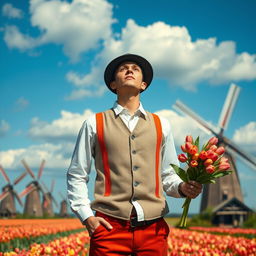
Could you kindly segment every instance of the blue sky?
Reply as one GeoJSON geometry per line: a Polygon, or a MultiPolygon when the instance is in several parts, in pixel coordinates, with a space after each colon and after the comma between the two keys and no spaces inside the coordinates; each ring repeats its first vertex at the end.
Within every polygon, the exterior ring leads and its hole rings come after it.
{"type": "MultiPolygon", "coordinates": [[[[142,97],[143,107],[152,112],[157,112],[169,119],[172,125],[178,153],[180,153],[179,146],[186,134],[200,135],[202,139],[210,138],[194,122],[174,110],[172,106],[179,99],[210,123],[216,126],[230,85],[234,83],[242,89],[225,135],[251,155],[256,155],[256,120],[255,116],[256,76],[256,23],[255,18],[256,2],[252,0],[214,1],[184,1],[128,1],[84,0],[71,1],[49,0],[13,1],[1,1],[0,52],[0,90],[1,94],[0,109],[0,162],[12,180],[24,170],[20,162],[24,157],[35,173],[43,157],[47,163],[41,180],[50,185],[52,178],[56,183],[54,193],[56,199],[60,201],[59,190],[64,194],[66,186],[65,177],[79,129],[82,123],[89,115],[111,107],[116,97],[107,90],[102,78],[105,65],[113,58],[127,52],[140,54],[148,59],[154,67],[154,81],[142,97]]],[[[238,159],[237,163],[245,202],[251,208],[256,208],[255,189],[256,172],[238,159]]],[[[181,212],[182,199],[167,199],[172,212],[181,212]]],[[[199,212],[200,197],[191,205],[191,212],[199,212]]],[[[19,193],[30,180],[28,176],[16,188],[19,193]]],[[[92,172],[89,194],[93,193],[92,182],[95,176],[92,172]]],[[[1,177],[0,186],[6,184],[1,177]]]]}

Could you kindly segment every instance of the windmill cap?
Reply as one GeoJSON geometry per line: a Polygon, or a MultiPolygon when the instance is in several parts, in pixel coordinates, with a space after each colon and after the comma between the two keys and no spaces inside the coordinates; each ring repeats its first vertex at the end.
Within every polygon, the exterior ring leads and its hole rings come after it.
{"type": "Polygon", "coordinates": [[[111,82],[115,80],[115,74],[116,70],[122,63],[127,62],[133,62],[137,64],[142,69],[143,77],[143,81],[147,83],[147,85],[146,89],[147,89],[151,82],[153,78],[153,69],[150,63],[144,58],[138,55],[132,54],[124,54],[112,60],[107,66],[104,73],[104,79],[107,86],[112,92],[116,94],[116,90],[113,90],[110,86],[111,82]]]}

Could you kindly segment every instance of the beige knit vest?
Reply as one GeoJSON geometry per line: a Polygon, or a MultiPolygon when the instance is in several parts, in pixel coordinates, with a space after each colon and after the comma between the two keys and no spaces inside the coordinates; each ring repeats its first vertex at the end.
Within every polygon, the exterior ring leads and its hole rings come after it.
{"type": "Polygon", "coordinates": [[[92,209],[117,218],[129,220],[133,206],[132,201],[137,201],[141,206],[144,212],[145,221],[161,217],[168,213],[168,207],[163,192],[161,177],[161,147],[162,141],[160,141],[160,151],[156,155],[157,141],[157,131],[153,115],[147,111],[147,116],[141,115],[137,124],[132,133],[123,122],[119,115],[116,115],[112,109],[102,113],[103,132],[104,136],[105,156],[102,153],[102,145],[99,141],[99,136],[97,136],[95,150],[95,165],[97,174],[95,184],[95,199],[91,205],[92,209]],[[159,166],[156,166],[157,158],[159,159],[159,166]],[[109,169],[106,172],[106,162],[109,169]]]}

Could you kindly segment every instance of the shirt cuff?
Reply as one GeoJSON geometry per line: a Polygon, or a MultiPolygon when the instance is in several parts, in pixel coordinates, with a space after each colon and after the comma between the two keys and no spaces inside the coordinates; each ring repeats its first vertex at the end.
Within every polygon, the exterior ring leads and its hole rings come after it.
{"type": "Polygon", "coordinates": [[[92,209],[89,207],[83,206],[76,212],[75,212],[77,216],[80,220],[82,223],[88,218],[92,216],[94,216],[92,209]]]}
{"type": "Polygon", "coordinates": [[[181,182],[178,186],[178,193],[179,193],[181,197],[185,198],[187,196],[182,192],[180,186],[181,188],[182,183],[183,183],[185,182],[181,182]]]}

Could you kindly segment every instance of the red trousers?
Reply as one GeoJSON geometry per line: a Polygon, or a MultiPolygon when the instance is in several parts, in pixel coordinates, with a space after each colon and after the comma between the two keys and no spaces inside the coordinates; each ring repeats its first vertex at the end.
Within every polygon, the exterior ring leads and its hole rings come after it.
{"type": "Polygon", "coordinates": [[[130,222],[111,217],[101,213],[97,213],[97,216],[103,217],[106,220],[113,226],[113,230],[107,230],[102,224],[97,228],[92,235],[90,243],[90,256],[117,256],[121,255],[146,256],[167,256],[167,238],[169,234],[169,228],[163,217],[152,224],[140,227],[130,228],[130,222]]]}

